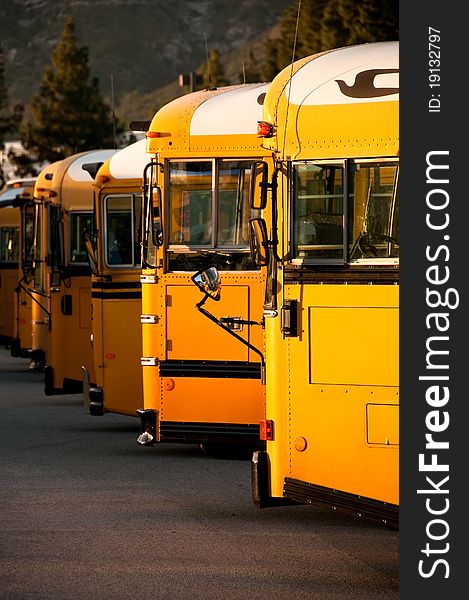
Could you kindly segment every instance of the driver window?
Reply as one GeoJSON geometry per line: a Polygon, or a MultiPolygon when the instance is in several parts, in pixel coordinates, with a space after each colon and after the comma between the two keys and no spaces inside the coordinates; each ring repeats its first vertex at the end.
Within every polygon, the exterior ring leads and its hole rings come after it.
{"type": "Polygon", "coordinates": [[[92,213],[69,213],[70,250],[69,263],[76,264],[88,264],[86,250],[84,242],[83,233],[85,231],[93,231],[93,217],[92,213]]]}
{"type": "Polygon", "coordinates": [[[296,204],[295,233],[297,248],[297,256],[301,258],[326,259],[343,259],[343,220],[344,200],[343,167],[339,166],[312,164],[297,164],[295,168],[295,194],[296,204]]]}
{"type": "Polygon", "coordinates": [[[133,265],[132,220],[132,197],[128,195],[107,196],[105,200],[106,222],[105,243],[106,259],[106,263],[110,265],[133,265]]]}

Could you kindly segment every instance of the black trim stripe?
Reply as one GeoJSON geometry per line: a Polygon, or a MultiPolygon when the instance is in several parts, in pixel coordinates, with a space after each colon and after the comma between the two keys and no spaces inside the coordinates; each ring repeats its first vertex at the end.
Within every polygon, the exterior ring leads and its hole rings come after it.
{"type": "Polygon", "coordinates": [[[127,292],[124,291],[120,292],[92,292],[90,297],[97,299],[102,299],[106,300],[113,299],[111,300],[120,299],[124,300],[133,299],[141,299],[142,295],[141,291],[129,291],[127,292]]]}
{"type": "Polygon", "coordinates": [[[91,285],[92,289],[108,290],[117,289],[141,289],[141,285],[140,281],[125,281],[121,282],[117,281],[106,281],[98,282],[94,281],[91,285]]]}
{"type": "Polygon", "coordinates": [[[336,269],[307,266],[296,267],[290,266],[286,267],[284,273],[284,283],[323,284],[340,284],[347,283],[367,285],[369,284],[384,285],[399,284],[399,270],[398,266],[393,267],[375,266],[364,266],[358,267],[349,267],[345,268],[341,267],[336,269]]]}
{"type": "Polygon", "coordinates": [[[62,278],[67,279],[73,277],[87,276],[91,276],[91,269],[89,265],[79,264],[75,265],[71,264],[63,268],[62,273],[62,278]]]}
{"type": "Polygon", "coordinates": [[[284,483],[284,495],[288,498],[297,502],[310,504],[315,503],[325,504],[353,513],[358,516],[364,516],[368,518],[382,522],[389,526],[397,529],[399,526],[399,507],[395,505],[333,489],[291,478],[285,478],[284,483]]]}
{"type": "Polygon", "coordinates": [[[3,270],[17,270],[19,266],[17,261],[0,261],[0,269],[3,270]]]}
{"type": "Polygon", "coordinates": [[[260,437],[260,429],[258,424],[244,424],[187,422],[160,421],[160,433],[162,441],[171,442],[201,442],[206,441],[217,442],[248,443],[261,445],[260,437]]]}
{"type": "Polygon", "coordinates": [[[260,363],[253,363],[237,361],[170,360],[160,362],[159,367],[161,376],[176,377],[195,377],[218,378],[249,379],[261,379],[261,367],[260,363]]]}

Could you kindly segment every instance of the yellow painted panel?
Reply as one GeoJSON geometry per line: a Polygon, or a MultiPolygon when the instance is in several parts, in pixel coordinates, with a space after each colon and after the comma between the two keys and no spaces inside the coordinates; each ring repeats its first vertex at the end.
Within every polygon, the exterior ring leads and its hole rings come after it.
{"type": "Polygon", "coordinates": [[[264,389],[259,380],[250,379],[201,378],[183,377],[175,378],[170,381],[167,377],[162,379],[163,395],[160,416],[161,420],[168,421],[185,421],[194,422],[259,424],[259,420],[264,417],[264,389]],[[169,388],[168,381],[175,385],[170,390],[164,388],[169,388]]]}
{"type": "Polygon", "coordinates": [[[84,287],[82,285],[79,289],[79,311],[80,328],[84,328],[91,329],[91,285],[84,287]]]}
{"type": "Polygon", "coordinates": [[[50,309],[51,315],[51,327],[47,333],[46,363],[53,368],[54,376],[54,387],[62,387],[64,377],[79,381],[82,381],[82,365],[87,366],[91,381],[95,381],[95,371],[90,337],[91,331],[91,311],[90,284],[86,285],[82,277],[72,277],[70,281],[70,287],[63,286],[59,292],[52,293],[50,309]],[[62,297],[66,295],[72,296],[72,315],[64,315],[61,306],[62,297]]]}
{"type": "MultiPolygon", "coordinates": [[[[249,349],[231,335],[198,311],[195,307],[202,297],[200,292],[193,283],[186,285],[167,285],[166,290],[166,359],[244,361],[248,361],[249,355],[249,349]]],[[[204,307],[218,318],[229,316],[249,319],[249,298],[250,290],[248,285],[223,285],[222,292],[222,299],[218,302],[208,300],[204,307]]],[[[240,334],[244,339],[249,340],[249,328],[245,326],[240,334]]],[[[258,362],[257,356],[253,353],[251,360],[258,362]]]]}
{"type": "MultiPolygon", "coordinates": [[[[20,348],[32,348],[32,307],[34,303],[29,295],[20,289],[18,305],[18,318],[16,335],[20,341],[20,348]]],[[[41,348],[45,350],[45,339],[43,345],[41,348]]]]}
{"type": "MultiPolygon", "coordinates": [[[[363,386],[331,386],[313,385],[308,387],[308,392],[300,398],[295,399],[295,408],[292,412],[288,443],[290,459],[287,476],[335,489],[396,504],[398,500],[399,467],[398,460],[398,445],[384,445],[370,444],[367,439],[367,410],[370,403],[389,403],[389,409],[395,411],[393,414],[394,424],[398,414],[398,406],[390,403],[398,401],[397,388],[382,388],[363,386]],[[297,449],[296,444],[299,437],[306,441],[306,449],[302,451],[297,449]]],[[[375,436],[380,435],[376,429],[375,436]]]]}
{"type": "Polygon", "coordinates": [[[105,411],[137,416],[135,411],[143,406],[142,375],[142,369],[140,361],[142,353],[142,345],[140,319],[141,303],[140,299],[107,299],[102,301],[103,319],[103,354],[102,365],[104,394],[103,398],[105,411]]]}
{"type": "Polygon", "coordinates": [[[309,307],[310,362],[310,383],[394,386],[398,384],[398,309],[394,307],[314,307],[309,307]]]}
{"type": "Polygon", "coordinates": [[[18,278],[17,271],[9,272],[7,270],[3,270],[0,274],[0,298],[1,302],[0,307],[0,335],[4,335],[10,337],[14,337],[14,301],[16,297],[14,291],[18,278]]]}
{"type": "Polygon", "coordinates": [[[369,444],[392,445],[399,445],[399,407],[395,405],[373,404],[367,404],[367,440],[369,444]]]}

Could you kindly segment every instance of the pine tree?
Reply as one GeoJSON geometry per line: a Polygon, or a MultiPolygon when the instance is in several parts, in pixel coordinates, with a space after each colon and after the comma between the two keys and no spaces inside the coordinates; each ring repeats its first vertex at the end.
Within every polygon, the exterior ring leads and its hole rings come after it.
{"type": "MultiPolygon", "coordinates": [[[[398,39],[398,0],[392,0],[327,0],[301,0],[299,22],[294,61],[318,52],[349,45],[398,39]]],[[[264,47],[264,60],[263,73],[270,75],[269,79],[290,63],[293,56],[294,37],[296,28],[299,0],[292,0],[292,4],[284,13],[281,20],[279,37],[267,40],[264,47]]]]}
{"type": "Polygon", "coordinates": [[[247,58],[243,64],[243,71],[239,75],[239,83],[257,83],[262,81],[260,66],[254,55],[253,49],[251,49],[247,58]]]}
{"type": "Polygon", "coordinates": [[[262,66],[262,76],[265,81],[271,81],[278,73],[280,69],[279,67],[278,50],[277,40],[269,38],[265,41],[264,48],[264,60],[262,66]]]}
{"type": "Polygon", "coordinates": [[[220,54],[217,48],[212,48],[209,53],[208,62],[201,68],[203,79],[203,86],[206,88],[210,88],[226,86],[227,82],[225,78],[224,69],[220,59],[220,54]]]}
{"type": "Polygon", "coordinates": [[[379,41],[398,40],[398,0],[361,0],[360,4],[353,0],[329,0],[324,15],[321,31],[321,38],[324,49],[348,45],[379,41]]]}
{"type": "Polygon", "coordinates": [[[98,78],[91,78],[88,63],[88,49],[84,46],[79,46],[72,18],[68,17],[61,38],[51,55],[51,65],[46,67],[39,91],[33,96],[30,107],[32,119],[26,122],[21,130],[23,146],[39,161],[52,162],[85,150],[110,147],[114,147],[114,135],[111,111],[100,95],[98,78]]]}
{"type": "Polygon", "coordinates": [[[4,138],[9,129],[9,117],[4,115],[5,110],[8,106],[8,98],[7,91],[5,86],[4,69],[4,61],[3,48],[0,42],[0,148],[4,147],[3,146],[4,138]]]}

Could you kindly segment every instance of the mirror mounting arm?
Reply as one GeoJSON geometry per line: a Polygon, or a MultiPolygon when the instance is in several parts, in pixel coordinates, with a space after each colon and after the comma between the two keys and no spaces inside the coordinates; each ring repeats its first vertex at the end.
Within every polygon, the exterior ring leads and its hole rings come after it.
{"type": "Polygon", "coordinates": [[[225,324],[228,325],[256,325],[263,326],[263,324],[264,323],[251,320],[247,320],[239,318],[233,317],[220,317],[220,322],[225,324]]]}
{"type": "MultiPolygon", "coordinates": [[[[200,312],[210,320],[219,326],[258,355],[260,357],[261,367],[261,383],[265,386],[265,362],[264,357],[261,351],[257,348],[248,342],[238,334],[234,331],[229,328],[222,320],[220,320],[204,308],[203,307],[204,304],[209,297],[207,293],[204,298],[198,303],[196,305],[197,310],[200,312]]],[[[255,322],[248,323],[249,324],[260,324],[255,322]]]]}

